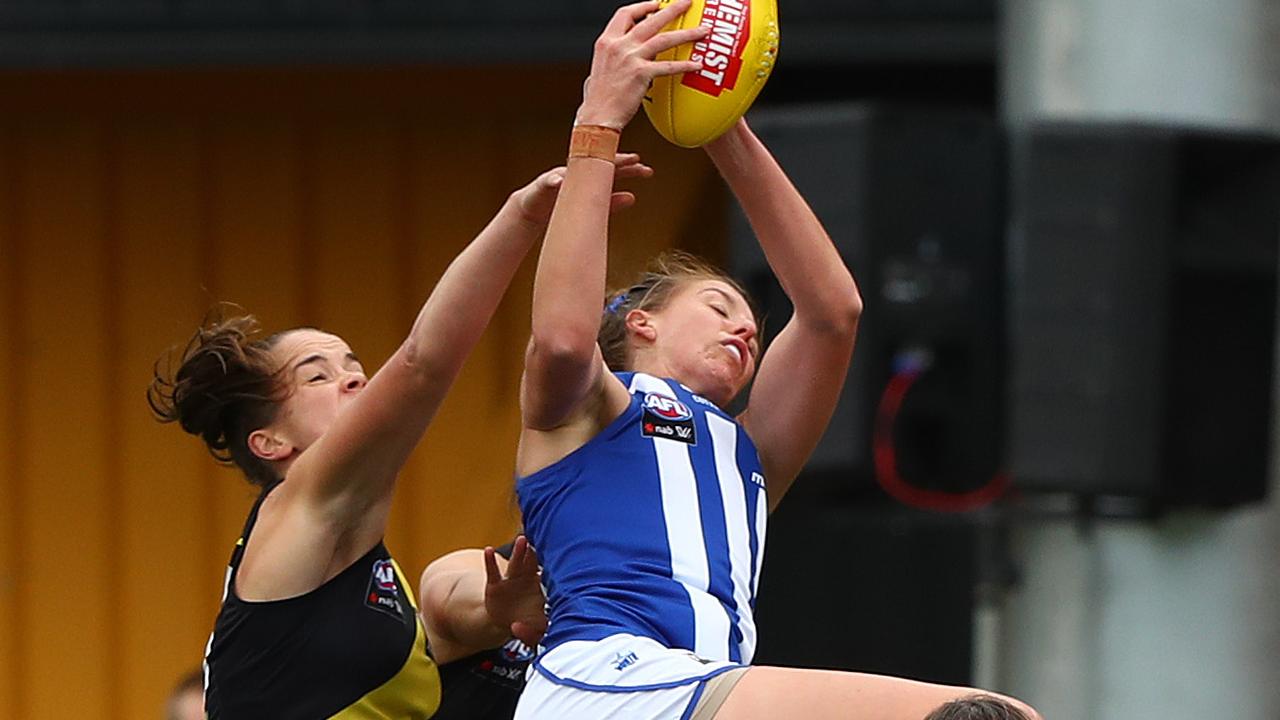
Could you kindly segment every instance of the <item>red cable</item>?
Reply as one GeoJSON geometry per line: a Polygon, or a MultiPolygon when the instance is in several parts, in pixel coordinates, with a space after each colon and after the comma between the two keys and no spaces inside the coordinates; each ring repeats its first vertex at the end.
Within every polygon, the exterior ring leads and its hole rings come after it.
{"type": "Polygon", "coordinates": [[[873,455],[876,480],[891,497],[911,507],[942,512],[966,512],[987,506],[1003,495],[1009,488],[1009,477],[1005,472],[997,473],[983,486],[970,491],[957,493],[918,488],[910,484],[900,475],[897,465],[897,452],[893,438],[897,417],[906,394],[914,385],[922,372],[918,370],[907,370],[893,376],[884,390],[877,412],[873,434],[873,455]]]}

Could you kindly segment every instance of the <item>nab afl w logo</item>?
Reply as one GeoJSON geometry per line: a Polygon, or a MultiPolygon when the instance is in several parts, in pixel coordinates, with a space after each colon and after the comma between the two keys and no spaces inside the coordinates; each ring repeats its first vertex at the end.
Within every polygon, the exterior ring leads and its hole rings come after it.
{"type": "Polygon", "coordinates": [[[389,559],[378,559],[373,564],[370,582],[365,598],[366,606],[385,613],[399,620],[404,620],[405,616],[398,592],[397,574],[393,561],[389,559]]]}
{"type": "Polygon", "coordinates": [[[646,409],[669,421],[680,421],[692,419],[692,412],[681,402],[673,398],[655,393],[647,393],[644,402],[646,409]]]}
{"type": "Polygon", "coordinates": [[[655,437],[677,441],[696,446],[696,431],[692,412],[683,402],[666,395],[650,392],[645,394],[643,402],[642,434],[647,437],[655,437]]]}

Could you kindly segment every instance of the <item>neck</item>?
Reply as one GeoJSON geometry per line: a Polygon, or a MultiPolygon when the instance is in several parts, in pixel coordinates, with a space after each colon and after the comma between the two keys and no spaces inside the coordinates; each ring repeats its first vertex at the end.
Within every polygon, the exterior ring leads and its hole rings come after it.
{"type": "Polygon", "coordinates": [[[301,453],[295,448],[286,459],[276,461],[273,465],[273,469],[276,471],[278,479],[284,480],[292,466],[301,453]]]}
{"type": "Polygon", "coordinates": [[[668,364],[654,352],[647,350],[635,350],[629,369],[635,372],[662,378],[673,377],[668,364]]]}

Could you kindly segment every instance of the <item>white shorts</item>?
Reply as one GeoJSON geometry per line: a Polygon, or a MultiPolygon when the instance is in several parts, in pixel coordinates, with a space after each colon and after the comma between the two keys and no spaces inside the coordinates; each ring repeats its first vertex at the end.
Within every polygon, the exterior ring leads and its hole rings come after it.
{"type": "Polygon", "coordinates": [[[558,646],[536,660],[531,667],[528,682],[519,700],[515,720],[599,720],[603,718],[618,718],[630,720],[682,720],[691,716],[708,680],[746,666],[728,661],[706,661],[685,650],[670,649],[651,639],[620,633],[598,641],[571,641],[558,646]]]}

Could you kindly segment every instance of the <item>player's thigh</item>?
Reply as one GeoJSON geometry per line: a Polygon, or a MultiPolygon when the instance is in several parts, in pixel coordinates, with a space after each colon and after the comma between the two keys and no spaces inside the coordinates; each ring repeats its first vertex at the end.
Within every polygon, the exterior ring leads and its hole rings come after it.
{"type": "MultiPolygon", "coordinates": [[[[855,718],[859,720],[919,720],[944,703],[978,692],[972,688],[940,685],[886,676],[849,672],[760,666],[751,668],[737,684],[715,716],[715,720],[773,720],[792,717],[816,720],[855,718]]],[[[1039,717],[1027,708],[1032,719],[1039,717]]]]}

